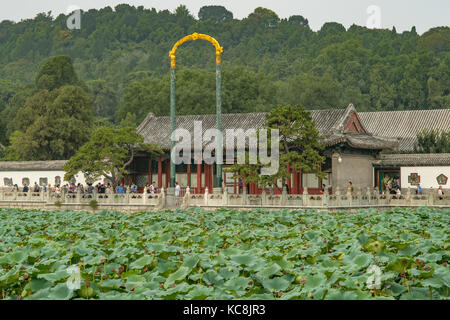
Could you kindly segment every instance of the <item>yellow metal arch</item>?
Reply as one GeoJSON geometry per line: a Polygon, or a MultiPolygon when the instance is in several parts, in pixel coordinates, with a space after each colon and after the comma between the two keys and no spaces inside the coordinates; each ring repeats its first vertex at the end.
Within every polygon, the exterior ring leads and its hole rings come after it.
{"type": "Polygon", "coordinates": [[[192,34],[184,37],[177,42],[176,43],[173,47],[169,54],[169,55],[171,59],[171,68],[175,68],[176,64],[175,59],[176,61],[176,50],[177,50],[179,46],[188,41],[194,41],[200,39],[205,40],[210,42],[215,46],[216,50],[216,64],[219,65],[221,64],[221,54],[223,51],[223,47],[220,46],[217,40],[210,36],[205,34],[194,33],[192,34]]]}

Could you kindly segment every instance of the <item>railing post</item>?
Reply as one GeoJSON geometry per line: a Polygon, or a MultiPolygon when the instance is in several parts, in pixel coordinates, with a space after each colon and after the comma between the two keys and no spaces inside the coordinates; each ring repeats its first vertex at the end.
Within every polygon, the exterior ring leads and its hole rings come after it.
{"type": "Polygon", "coordinates": [[[353,201],[352,196],[351,189],[349,186],[347,189],[346,195],[348,203],[348,204],[351,208],[352,204],[352,199],[353,201]]]}
{"type": "Polygon", "coordinates": [[[77,190],[76,197],[76,201],[77,203],[81,203],[81,191],[79,187],[77,190]]]}
{"type": "Polygon", "coordinates": [[[3,188],[0,192],[0,200],[4,200],[4,191],[3,188]]]}
{"type": "Polygon", "coordinates": [[[13,196],[13,200],[16,201],[17,199],[17,191],[18,190],[14,189],[13,196]]]}
{"type": "Polygon", "coordinates": [[[283,206],[285,206],[287,202],[287,189],[285,185],[282,187],[281,200],[280,205],[283,206]]]}
{"type": "Polygon", "coordinates": [[[223,188],[222,200],[222,204],[223,206],[227,206],[228,204],[228,189],[225,185],[223,188]]]}
{"type": "Polygon", "coordinates": [[[339,187],[336,187],[335,195],[336,199],[336,206],[340,206],[341,202],[341,195],[339,187]]]}
{"type": "Polygon", "coordinates": [[[146,190],[145,187],[142,195],[142,201],[145,206],[147,203],[148,193],[147,195],[146,190]]]}
{"type": "Polygon", "coordinates": [[[28,193],[27,197],[28,195],[28,201],[32,201],[32,193],[31,188],[29,188],[28,193]]]}
{"type": "Polygon", "coordinates": [[[307,207],[308,205],[309,207],[308,194],[308,189],[306,186],[303,190],[302,198],[302,202],[303,206],[307,207]]]}
{"type": "Polygon", "coordinates": [[[327,189],[325,188],[322,200],[322,206],[327,207],[328,207],[329,203],[329,194],[327,189]]]}
{"type": "Polygon", "coordinates": [[[190,188],[188,185],[186,188],[186,191],[182,201],[182,206],[180,206],[184,209],[187,209],[189,206],[190,192],[190,188]]]}
{"type": "Polygon", "coordinates": [[[428,198],[428,205],[433,206],[434,204],[434,192],[432,188],[432,186],[430,190],[429,189],[428,198]]]}
{"type": "Polygon", "coordinates": [[[411,189],[408,185],[408,187],[406,195],[406,201],[407,205],[411,205],[411,189]]]}
{"type": "Polygon", "coordinates": [[[267,196],[266,187],[263,187],[261,197],[261,204],[262,206],[266,206],[267,204],[267,196]]]}
{"type": "Polygon", "coordinates": [[[165,189],[163,188],[161,188],[161,194],[160,192],[161,196],[160,203],[161,208],[164,208],[166,206],[165,197],[165,189]]]}
{"type": "Polygon", "coordinates": [[[208,191],[209,193],[208,187],[205,187],[204,200],[204,205],[207,206],[208,204],[208,191]]]}

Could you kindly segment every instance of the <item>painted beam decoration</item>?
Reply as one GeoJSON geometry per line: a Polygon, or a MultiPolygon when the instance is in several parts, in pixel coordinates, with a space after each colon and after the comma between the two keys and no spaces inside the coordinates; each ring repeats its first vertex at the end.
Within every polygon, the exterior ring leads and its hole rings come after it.
{"type": "Polygon", "coordinates": [[[408,183],[412,185],[419,185],[420,183],[420,175],[417,173],[411,173],[408,177],[408,183]]]}
{"type": "Polygon", "coordinates": [[[438,184],[441,185],[446,185],[448,181],[448,177],[443,174],[440,174],[436,179],[438,184]]]}

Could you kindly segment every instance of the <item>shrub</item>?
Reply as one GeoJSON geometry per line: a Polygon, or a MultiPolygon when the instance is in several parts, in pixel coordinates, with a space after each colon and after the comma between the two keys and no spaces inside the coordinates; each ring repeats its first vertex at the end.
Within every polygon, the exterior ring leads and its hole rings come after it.
{"type": "Polygon", "coordinates": [[[98,202],[96,200],[92,200],[89,202],[89,206],[95,211],[98,207],[98,202]]]}

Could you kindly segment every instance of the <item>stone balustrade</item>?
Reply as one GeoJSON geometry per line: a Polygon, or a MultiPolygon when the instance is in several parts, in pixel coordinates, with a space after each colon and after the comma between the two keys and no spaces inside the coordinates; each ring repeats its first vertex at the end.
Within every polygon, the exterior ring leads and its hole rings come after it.
{"type": "Polygon", "coordinates": [[[372,188],[361,189],[355,188],[352,193],[350,189],[341,191],[338,187],[333,194],[310,194],[306,188],[304,194],[287,194],[285,188],[281,194],[271,194],[265,190],[260,194],[247,194],[245,187],[242,194],[228,194],[226,187],[222,193],[209,193],[207,188],[205,194],[191,194],[188,187],[183,201],[186,207],[192,206],[213,207],[229,206],[238,207],[312,207],[316,208],[339,207],[345,207],[396,206],[450,206],[450,196],[446,195],[441,199],[435,193],[430,193],[419,195],[413,194],[409,188],[407,193],[400,196],[388,194],[381,194],[376,190],[372,188]]]}
{"type": "MultiPolygon", "coordinates": [[[[409,190],[398,199],[396,195],[386,194],[380,194],[377,190],[370,188],[362,189],[356,188],[352,191],[337,188],[333,194],[310,194],[306,188],[304,194],[288,194],[285,188],[281,194],[272,194],[265,189],[262,194],[247,194],[245,187],[242,194],[229,194],[226,189],[215,189],[211,193],[207,187],[204,194],[194,194],[190,192],[190,188],[186,187],[186,193],[180,202],[182,209],[195,206],[206,207],[300,207],[320,208],[343,207],[348,208],[390,206],[433,206],[450,207],[450,196],[446,194],[442,199],[435,193],[431,192],[421,195],[417,195],[409,190]]],[[[155,194],[126,193],[120,194],[109,193],[103,194],[95,193],[68,193],[64,192],[58,193],[48,191],[34,192],[27,192],[0,190],[0,206],[12,206],[17,207],[31,205],[42,207],[66,206],[71,207],[88,208],[92,200],[96,200],[98,207],[107,209],[118,207],[135,207],[143,210],[153,207],[157,209],[162,209],[169,205],[166,202],[166,191],[162,188],[161,193],[155,194]]]]}

